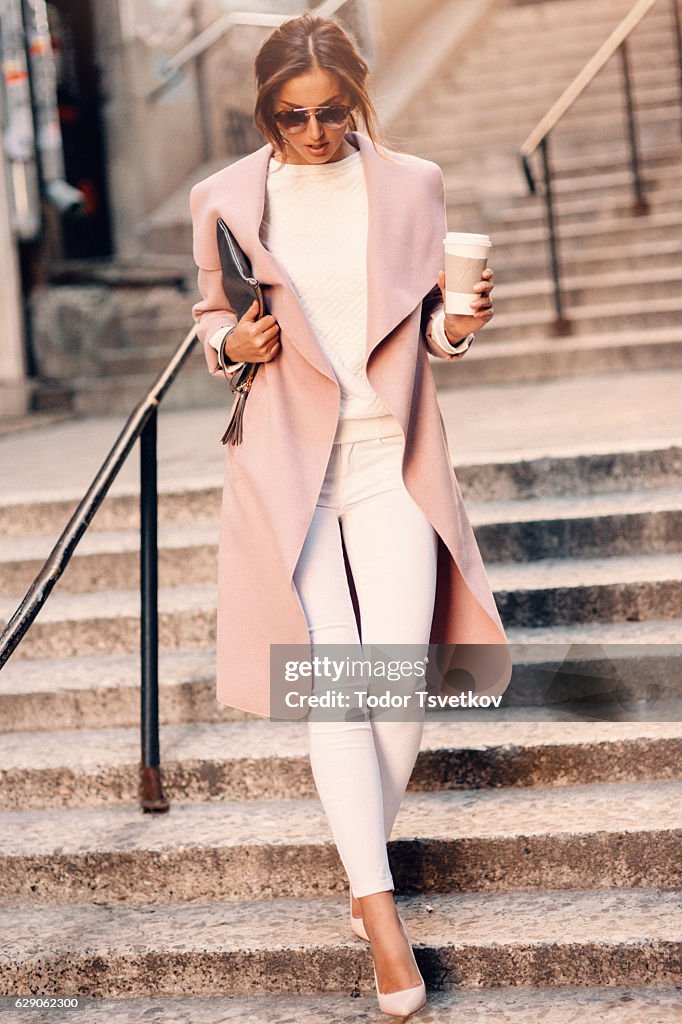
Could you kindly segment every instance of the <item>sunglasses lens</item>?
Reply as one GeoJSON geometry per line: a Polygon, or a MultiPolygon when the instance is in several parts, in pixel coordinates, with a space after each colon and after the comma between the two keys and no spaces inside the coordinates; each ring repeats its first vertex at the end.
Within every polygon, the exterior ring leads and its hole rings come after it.
{"type": "Polygon", "coordinates": [[[336,105],[320,111],[318,119],[321,123],[329,127],[339,127],[346,121],[348,110],[348,106],[336,105]]]}
{"type": "MultiPolygon", "coordinates": [[[[347,119],[350,108],[346,105],[337,105],[317,111],[317,120],[322,124],[331,128],[341,127],[347,119]]],[[[303,130],[307,122],[306,112],[294,111],[280,111],[275,115],[275,119],[280,126],[286,130],[293,133],[303,130]]]]}
{"type": "Polygon", "coordinates": [[[291,131],[300,131],[305,127],[307,119],[305,113],[293,112],[282,112],[277,115],[276,119],[281,126],[286,130],[291,131]]]}

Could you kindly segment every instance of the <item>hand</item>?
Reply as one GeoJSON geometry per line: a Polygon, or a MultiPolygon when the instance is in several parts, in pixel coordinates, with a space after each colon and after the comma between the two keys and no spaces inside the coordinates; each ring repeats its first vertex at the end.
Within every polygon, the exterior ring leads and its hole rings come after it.
{"type": "Polygon", "coordinates": [[[280,329],[278,323],[272,315],[268,314],[258,319],[259,302],[255,300],[239,320],[236,327],[229,335],[226,341],[224,351],[227,358],[234,362],[250,362],[254,363],[267,362],[274,358],[280,347],[279,337],[280,329]]]}
{"type": "MultiPolygon", "coordinates": [[[[476,309],[471,315],[446,313],[444,326],[447,338],[454,344],[472,332],[476,332],[492,319],[494,312],[490,295],[493,289],[493,270],[488,267],[482,273],[481,281],[474,286],[474,291],[480,293],[480,297],[471,303],[472,309],[476,309]]],[[[438,283],[445,303],[445,271],[440,271],[438,275],[438,283]]]]}

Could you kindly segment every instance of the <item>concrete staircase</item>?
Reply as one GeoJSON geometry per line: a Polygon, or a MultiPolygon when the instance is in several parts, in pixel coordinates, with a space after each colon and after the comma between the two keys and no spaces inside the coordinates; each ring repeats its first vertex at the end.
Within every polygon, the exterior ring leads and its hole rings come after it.
{"type": "MultiPolygon", "coordinates": [[[[430,997],[420,1019],[451,1023],[672,1024],[682,1020],[681,954],[682,656],[682,446],[651,397],[652,366],[674,373],[680,362],[679,245],[682,191],[676,183],[674,68],[666,55],[666,20],[656,12],[641,30],[635,79],[647,97],[647,173],[656,183],[650,217],[631,216],[619,122],[607,113],[614,73],[599,78],[556,140],[557,161],[570,176],[560,185],[560,219],[574,336],[552,337],[549,281],[542,261],[542,200],[526,198],[514,154],[525,133],[628,7],[626,2],[557,1],[495,7],[479,44],[434,76],[434,87],[404,117],[405,148],[439,160],[448,178],[450,228],[490,231],[495,243],[498,316],[455,368],[434,360],[458,478],[514,652],[515,672],[504,712],[428,716],[422,747],[388,850],[401,904],[430,997]],[[588,400],[582,432],[552,446],[546,408],[533,395],[579,373],[601,374],[604,409],[588,400]],[[603,432],[626,392],[616,371],[636,370],[643,409],[662,431],[603,432]],[[518,419],[547,421],[546,452],[528,442],[496,451],[492,431],[515,436],[518,419]],[[465,429],[480,408],[497,412],[476,425],[486,456],[463,458],[465,429]],[[455,133],[449,103],[455,86],[459,104],[455,133]]],[[[137,804],[139,749],[138,509],[135,484],[113,488],[33,628],[1,674],[0,697],[0,910],[2,921],[0,995],[73,994],[97,998],[85,1011],[89,1022],[357,1022],[378,1019],[369,952],[347,927],[347,883],[309,770],[305,727],[256,719],[215,702],[215,581],[221,473],[198,465],[196,451],[218,432],[187,412],[160,447],[175,448],[175,475],[160,477],[160,699],[163,781],[172,807],[167,815],[142,815],[137,804]]],[[[79,410],[127,412],[186,329],[191,294],[181,290],[190,229],[171,202],[148,228],[150,249],[163,242],[167,280],[142,281],[149,268],[114,269],[122,293],[117,346],[77,388],[79,410]]],[[[35,431],[34,458],[59,488],[51,494],[0,495],[0,621],[10,616],[80,497],[69,464],[103,439],[96,420],[51,433],[35,431]]],[[[226,401],[199,353],[167,396],[176,405],[226,401]]],[[[588,376],[567,382],[593,396],[588,376]]],[[[45,1019],[41,1012],[20,1011],[26,1024],[45,1019]]]]}
{"type": "MultiPolygon", "coordinates": [[[[590,455],[527,457],[460,465],[458,475],[516,657],[509,707],[492,718],[473,711],[462,721],[429,715],[418,761],[388,848],[399,895],[430,994],[431,1011],[438,1020],[509,1024],[516,1020],[648,1022],[679,1020],[682,726],[679,695],[682,578],[680,448],[673,445],[590,455]]],[[[346,881],[310,773],[302,723],[269,723],[214,702],[215,564],[220,486],[189,482],[163,491],[161,502],[161,746],[169,815],[143,816],[137,805],[139,738],[136,497],[125,493],[108,498],[47,605],[1,676],[0,899],[4,928],[1,994],[74,993],[102,998],[87,1020],[134,1021],[160,1003],[183,1021],[359,1021],[376,1015],[368,949],[348,931],[346,881]]],[[[8,616],[48,550],[73,500],[1,503],[0,616],[8,616]]]]}
{"type": "MultiPolygon", "coordinates": [[[[571,337],[555,338],[543,196],[528,196],[517,155],[522,140],[631,6],[630,0],[549,0],[525,5],[502,1],[492,6],[473,43],[452,53],[388,133],[397,147],[439,162],[446,178],[450,229],[485,231],[493,237],[496,316],[467,358],[454,366],[432,359],[439,387],[466,387],[475,382],[549,378],[557,375],[682,366],[682,244],[682,147],[679,140],[679,87],[669,6],[660,3],[633,33],[630,48],[644,175],[651,207],[648,216],[634,214],[619,63],[614,57],[560,123],[551,140],[567,313],[574,326],[571,337]]],[[[200,169],[141,226],[152,268],[156,259],[171,273],[168,282],[146,292],[140,287],[120,291],[116,315],[116,341],[102,349],[98,364],[69,369],[75,411],[87,413],[127,412],[187,330],[196,284],[187,198],[190,185],[221,165],[221,160],[200,169]],[[184,276],[184,287],[172,283],[172,268],[184,276]]],[[[197,351],[167,398],[173,408],[226,403],[225,389],[206,374],[203,355],[197,351]]],[[[48,342],[64,291],[45,291],[40,301],[47,304],[48,342]]]]}

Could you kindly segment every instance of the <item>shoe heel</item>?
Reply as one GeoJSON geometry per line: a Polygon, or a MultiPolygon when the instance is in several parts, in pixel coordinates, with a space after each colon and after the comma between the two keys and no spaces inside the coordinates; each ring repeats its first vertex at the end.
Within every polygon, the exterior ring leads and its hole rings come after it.
{"type": "MultiPolygon", "coordinates": [[[[380,993],[375,967],[373,963],[374,980],[379,1008],[383,1013],[401,1018],[405,1018],[422,1007],[426,1001],[426,992],[423,977],[419,985],[406,989],[390,993],[380,993]]],[[[401,925],[411,947],[411,942],[408,929],[401,917],[400,919],[401,925]]],[[[416,967],[416,961],[412,952],[413,959],[416,967]]]]}

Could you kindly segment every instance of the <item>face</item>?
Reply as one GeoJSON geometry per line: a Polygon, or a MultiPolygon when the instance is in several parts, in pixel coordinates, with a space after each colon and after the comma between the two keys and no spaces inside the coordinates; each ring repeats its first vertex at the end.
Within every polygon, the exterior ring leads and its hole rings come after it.
{"type": "MultiPolygon", "coordinates": [[[[318,122],[314,113],[309,112],[306,128],[293,134],[278,124],[278,128],[284,140],[288,163],[297,164],[318,164],[339,160],[355,151],[344,139],[348,129],[348,121],[339,128],[331,128],[318,122]],[[319,152],[310,147],[316,144],[323,144],[319,152]]],[[[303,107],[326,106],[343,103],[350,105],[351,101],[347,91],[343,90],[336,75],[319,68],[314,69],[288,80],[280,89],[274,112],[303,107]]]]}

